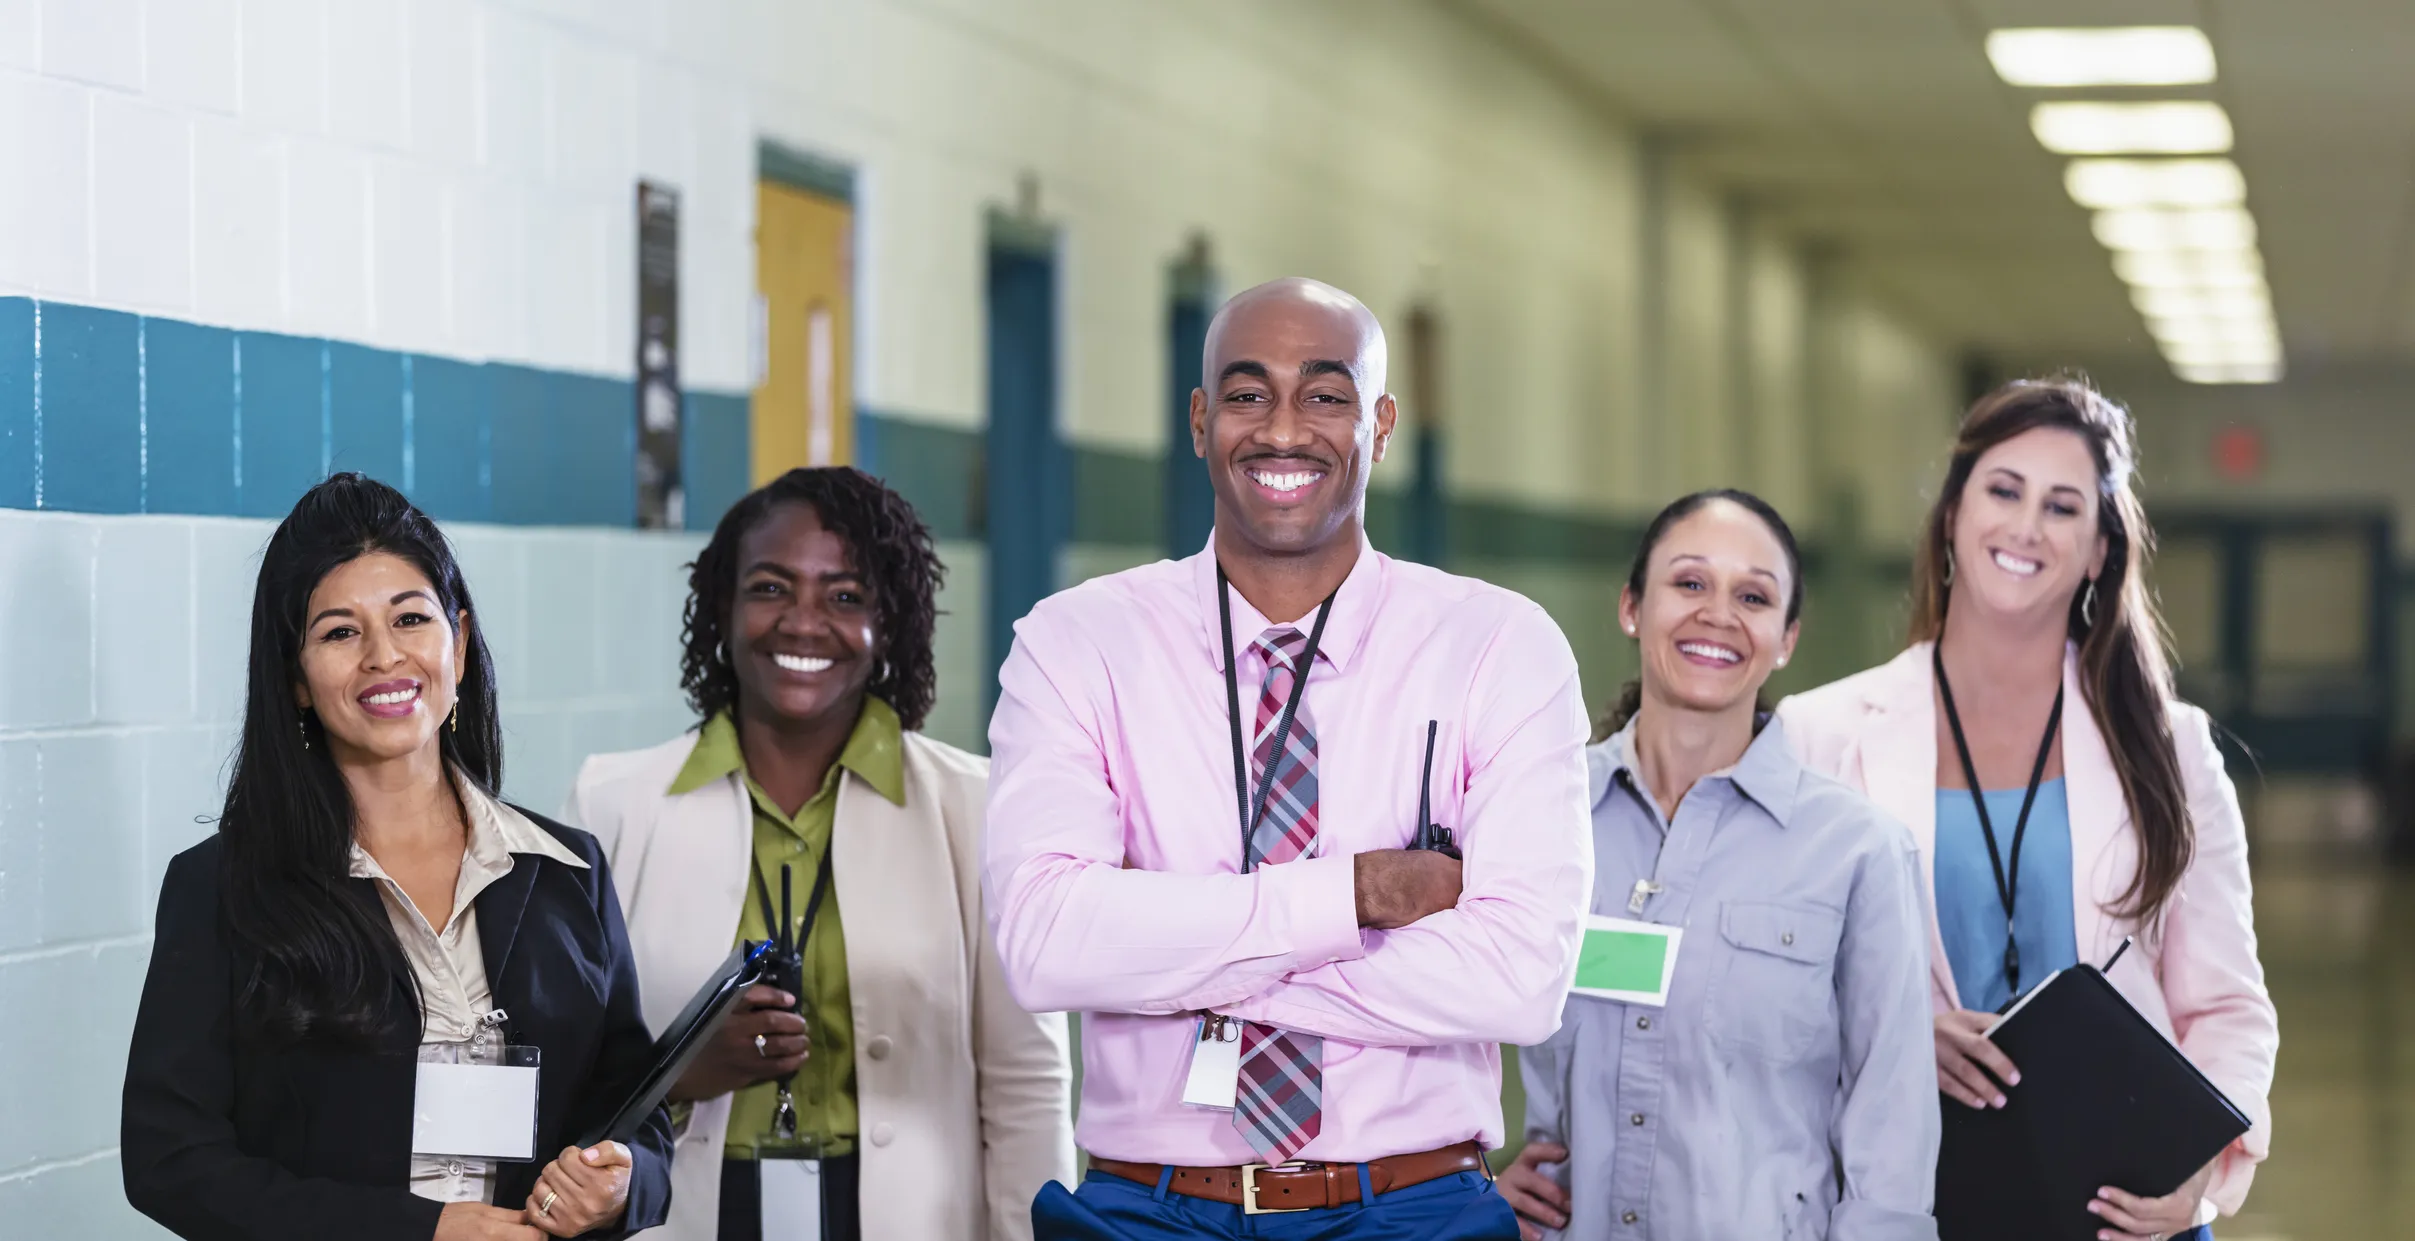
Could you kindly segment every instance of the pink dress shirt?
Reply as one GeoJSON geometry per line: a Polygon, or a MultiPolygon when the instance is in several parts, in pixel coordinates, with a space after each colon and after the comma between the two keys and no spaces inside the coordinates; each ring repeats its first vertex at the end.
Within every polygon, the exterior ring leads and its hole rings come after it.
{"type": "MultiPolygon", "coordinates": [[[[1351,1163],[1473,1140],[1502,1145],[1499,1043],[1536,1044],[1555,1031],[1573,974],[1592,877],[1583,709],[1575,661],[1563,634],[1537,605],[1509,591],[1380,555],[1365,542],[1336,598],[1301,707],[1319,742],[1320,832],[1309,857],[1240,874],[1240,836],[1212,553],[1165,561],[1088,582],[1044,601],[1017,626],[990,732],[993,755],[984,872],[988,909],[1010,991],[1027,1009],[1081,1011],[1084,1073],[1076,1139],[1096,1156],[1198,1166],[1254,1161],[1227,1112],[1180,1103],[1201,1010],[1323,1036],[1323,1126],[1300,1159],[1351,1163]],[[1389,933],[1356,926],[1353,854],[1411,843],[1428,720],[1440,721],[1432,795],[1436,821],[1456,832],[1466,860],[1459,906],[1389,933]]],[[[1244,713],[1252,710],[1264,666],[1250,645],[1270,624],[1236,590],[1230,597],[1244,713]]]]}

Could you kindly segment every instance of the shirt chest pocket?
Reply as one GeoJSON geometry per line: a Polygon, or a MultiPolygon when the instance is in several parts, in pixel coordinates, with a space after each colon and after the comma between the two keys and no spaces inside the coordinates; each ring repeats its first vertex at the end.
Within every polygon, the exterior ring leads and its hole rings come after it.
{"type": "Polygon", "coordinates": [[[1836,1041],[1837,1020],[1834,993],[1834,963],[1844,923],[1840,914],[1813,905],[1724,902],[1719,919],[1721,958],[1707,1006],[1712,1040],[1724,1049],[1783,1062],[1801,1061],[1836,1041]]]}

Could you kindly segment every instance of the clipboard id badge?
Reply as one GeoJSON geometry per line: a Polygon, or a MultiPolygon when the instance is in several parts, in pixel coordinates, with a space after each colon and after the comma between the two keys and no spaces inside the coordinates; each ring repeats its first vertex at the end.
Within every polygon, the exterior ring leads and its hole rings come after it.
{"type": "Polygon", "coordinates": [[[500,1009],[482,1015],[477,1032],[466,1042],[425,1044],[419,1048],[412,1111],[413,1127],[411,1153],[418,1155],[520,1162],[535,1162],[541,1052],[537,1046],[508,1044],[502,1031],[508,1015],[500,1009]]]}

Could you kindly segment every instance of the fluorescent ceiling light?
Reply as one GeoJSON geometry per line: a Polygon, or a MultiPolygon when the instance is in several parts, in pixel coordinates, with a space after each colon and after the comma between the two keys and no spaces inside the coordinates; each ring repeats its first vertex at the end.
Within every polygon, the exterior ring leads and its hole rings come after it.
{"type": "Polygon", "coordinates": [[[2281,353],[2279,342],[2183,341],[2160,341],[2164,357],[2174,365],[2271,365],[2280,363],[2281,353]]]}
{"type": "Polygon", "coordinates": [[[2030,125],[2038,141],[2051,152],[2069,155],[2179,154],[2217,154],[2229,151],[2233,140],[2232,126],[2221,105],[2207,101],[2164,101],[2128,103],[2094,102],[2046,102],[2033,107],[2030,125]]]}
{"type": "Polygon", "coordinates": [[[2244,201],[2244,178],[2236,164],[2225,158],[2146,160],[2119,158],[2074,159],[2065,173],[2066,190],[2078,205],[2096,210],[2154,206],[2191,207],[2236,205],[2244,201]]]}
{"type": "Polygon", "coordinates": [[[2277,333],[2271,323],[2235,324],[2219,321],[2191,320],[2151,320],[2149,324],[2150,333],[2166,352],[2196,350],[2228,356],[2277,356],[2281,347],[2277,333]]]}
{"type": "Polygon", "coordinates": [[[2185,382],[2203,384],[2265,384],[2277,382],[2283,377],[2282,364],[2276,361],[2269,363],[2241,364],[2175,364],[2174,371],[2185,382]]]}
{"type": "Polygon", "coordinates": [[[2261,255],[2253,249],[2212,251],[2135,251],[2114,253],[2113,260],[2117,276],[2134,288],[2264,289],[2265,285],[2261,255]]]}
{"type": "Polygon", "coordinates": [[[2032,28],[2000,29],[1989,33],[1985,51],[1997,72],[2008,84],[2027,87],[2060,87],[2199,84],[2213,81],[2217,73],[2213,49],[2205,34],[2195,27],[2032,28]]]}
{"type": "Polygon", "coordinates": [[[2094,218],[2092,231],[2101,244],[2114,251],[2246,250],[2256,243],[2256,227],[2252,216],[2242,207],[2170,210],[2141,208],[2098,212],[2094,218]]]}
{"type": "Polygon", "coordinates": [[[2194,289],[2153,288],[2133,290],[2132,300],[2142,315],[2150,319],[2167,318],[2258,318],[2270,320],[2272,309],[2268,297],[2259,289],[2202,290],[2194,289]]]}

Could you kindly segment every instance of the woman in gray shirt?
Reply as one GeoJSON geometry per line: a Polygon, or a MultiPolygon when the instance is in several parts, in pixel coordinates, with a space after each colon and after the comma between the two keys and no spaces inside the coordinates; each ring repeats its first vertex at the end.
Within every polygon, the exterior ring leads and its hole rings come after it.
{"type": "Polygon", "coordinates": [[[1652,949],[1656,928],[1676,928],[1673,963],[1656,985],[1616,979],[1626,998],[1590,994],[1584,966],[1557,1035],[1519,1055],[1528,1102],[1525,1148],[1500,1180],[1530,1239],[1935,1241],[1930,1209],[1939,1124],[1927,996],[1927,943],[1909,833],[1844,785],[1803,769],[1758,701],[1764,682],[1793,652],[1803,590],[1796,544],[1784,521],[1762,500],[1740,491],[1710,491],[1677,500],[1650,524],[1619,603],[1622,628],[1639,642],[1641,669],[1589,753],[1596,869],[1586,956],[1597,962],[1652,949]]]}

